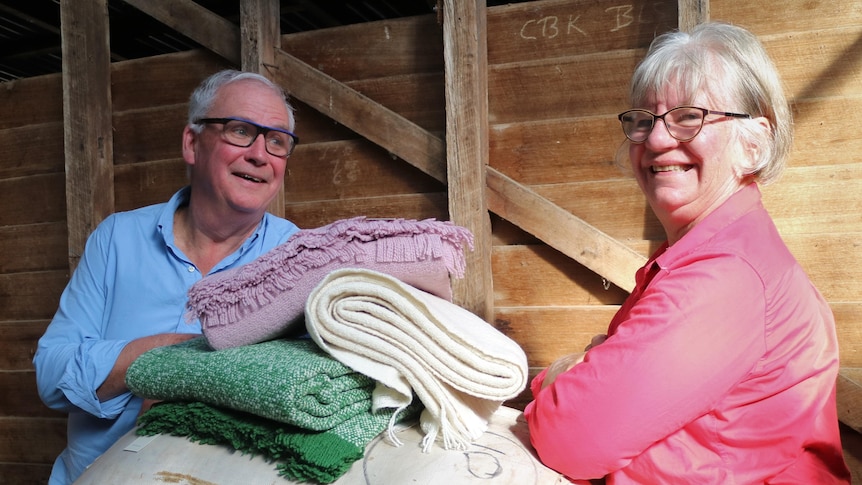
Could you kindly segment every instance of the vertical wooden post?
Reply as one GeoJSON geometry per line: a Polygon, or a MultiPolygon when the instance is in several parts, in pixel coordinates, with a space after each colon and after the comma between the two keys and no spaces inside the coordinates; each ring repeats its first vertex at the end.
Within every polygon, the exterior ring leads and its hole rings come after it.
{"type": "Polygon", "coordinates": [[[699,24],[709,21],[710,17],[710,5],[709,0],[678,0],[678,19],[679,29],[683,31],[687,31],[699,24]]]}
{"type": "Polygon", "coordinates": [[[68,246],[70,271],[74,271],[83,253],[87,237],[98,224],[114,210],[113,169],[112,112],[110,76],[109,23],[107,0],[91,0],[83,2],[60,1],[61,29],[63,104],[68,246]]]}
{"type": "MultiPolygon", "coordinates": [[[[241,68],[246,71],[257,72],[272,78],[267,71],[275,66],[275,52],[281,47],[280,26],[280,5],[278,0],[242,0],[240,6],[241,68]]],[[[284,184],[276,197],[271,203],[268,210],[277,216],[284,217],[285,211],[285,203],[284,184]]]]}
{"type": "Polygon", "coordinates": [[[488,132],[486,0],[443,0],[443,32],[445,73],[447,172],[450,217],[452,221],[471,230],[475,238],[475,250],[467,253],[467,271],[464,279],[454,279],[453,284],[455,302],[488,321],[493,318],[493,290],[491,266],[491,230],[485,195],[485,171],[489,155],[488,132]]]}

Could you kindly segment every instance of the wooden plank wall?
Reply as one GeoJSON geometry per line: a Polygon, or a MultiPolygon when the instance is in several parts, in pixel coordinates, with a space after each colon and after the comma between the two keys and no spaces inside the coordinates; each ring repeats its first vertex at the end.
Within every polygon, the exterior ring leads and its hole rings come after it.
{"type": "MultiPolygon", "coordinates": [[[[663,234],[632,179],[611,162],[622,137],[614,115],[626,107],[626,84],[653,35],[677,25],[676,1],[546,0],[487,9],[489,165],[547,198],[645,256],[662,240],[663,234]]],[[[862,265],[858,256],[862,229],[862,147],[854,121],[862,108],[862,0],[840,1],[790,0],[774,12],[744,0],[712,0],[711,18],[738,22],[759,34],[778,63],[793,101],[798,137],[789,172],[765,192],[766,202],[789,245],[833,307],[839,324],[843,367],[862,368],[862,265]]],[[[59,74],[0,84],[0,285],[0,477],[16,477],[14,483],[42,483],[65,440],[65,418],[39,404],[30,361],[38,338],[52,316],[69,275],[63,165],[62,85],[59,74]]],[[[285,195],[285,215],[305,228],[360,214],[377,217],[448,218],[446,186],[297,100],[299,145],[289,163],[285,195]]],[[[603,332],[626,292],[492,213],[493,245],[494,325],[524,346],[534,373],[561,354],[582,349],[592,335],[603,332]]],[[[191,52],[113,64],[112,81],[115,210],[126,210],[167,199],[186,179],[179,148],[188,94],[202,78],[228,63],[211,53],[191,52]]],[[[439,136],[445,131],[442,29],[434,15],[283,36],[282,49],[439,136]]],[[[530,398],[527,392],[511,404],[520,408],[530,398]]]]}

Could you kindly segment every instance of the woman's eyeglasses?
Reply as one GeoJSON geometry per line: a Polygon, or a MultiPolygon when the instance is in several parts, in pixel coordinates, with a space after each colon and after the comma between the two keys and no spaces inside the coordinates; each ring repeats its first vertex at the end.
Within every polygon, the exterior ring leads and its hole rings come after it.
{"type": "Polygon", "coordinates": [[[685,142],[692,140],[700,133],[706,116],[711,115],[739,118],[751,118],[749,114],[744,114],[710,110],[691,106],[681,106],[672,109],[661,115],[657,115],[647,110],[639,109],[628,110],[618,115],[625,136],[633,143],[642,143],[646,141],[656,124],[656,119],[662,119],[670,135],[678,141],[685,142]]]}

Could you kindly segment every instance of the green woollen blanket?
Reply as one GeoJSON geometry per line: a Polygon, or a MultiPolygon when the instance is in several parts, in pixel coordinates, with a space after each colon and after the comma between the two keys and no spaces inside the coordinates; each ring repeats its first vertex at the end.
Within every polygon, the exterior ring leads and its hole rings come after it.
{"type": "MultiPolygon", "coordinates": [[[[393,410],[371,411],[371,396],[375,381],[350,369],[326,354],[310,340],[276,340],[218,351],[211,350],[202,337],[177,345],[154,349],[142,355],[129,368],[126,378],[127,385],[134,394],[147,398],[169,401],[155,406],[139,418],[137,434],[149,435],[162,433],[183,436],[200,443],[228,445],[237,450],[278,461],[278,473],[292,480],[331,483],[347,472],[352,464],[363,456],[365,447],[376,435],[385,430],[393,414],[393,410]]],[[[406,418],[416,412],[412,410],[398,417],[406,418]]]]}

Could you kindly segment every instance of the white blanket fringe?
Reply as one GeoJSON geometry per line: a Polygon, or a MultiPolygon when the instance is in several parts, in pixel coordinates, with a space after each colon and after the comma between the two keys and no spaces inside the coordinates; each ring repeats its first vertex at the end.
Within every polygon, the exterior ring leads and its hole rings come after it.
{"type": "MultiPolygon", "coordinates": [[[[374,393],[374,407],[403,409],[410,404],[415,393],[425,407],[419,418],[424,435],[422,450],[428,452],[439,437],[445,449],[464,449],[486,431],[490,417],[504,401],[515,397],[526,387],[528,376],[526,355],[518,344],[472,313],[443,299],[417,289],[383,273],[364,269],[340,269],[329,274],[310,294],[306,307],[306,328],[317,344],[335,358],[355,370],[376,379],[379,383],[374,393]]],[[[389,441],[399,444],[391,422],[389,432],[389,441]]]]}

